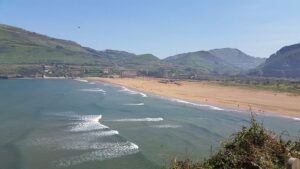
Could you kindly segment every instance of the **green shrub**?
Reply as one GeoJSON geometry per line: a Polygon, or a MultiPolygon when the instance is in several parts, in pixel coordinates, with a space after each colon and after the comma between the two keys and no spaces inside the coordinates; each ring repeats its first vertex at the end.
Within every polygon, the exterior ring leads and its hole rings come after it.
{"type": "Polygon", "coordinates": [[[284,141],[281,136],[277,136],[272,132],[267,130],[252,117],[249,127],[244,127],[238,132],[232,135],[229,139],[224,142],[222,147],[217,153],[213,155],[209,158],[201,162],[193,162],[189,159],[182,161],[178,161],[174,160],[171,165],[169,169],[231,169],[235,168],[242,169],[280,169],[286,167],[287,160],[291,157],[300,157],[300,137],[298,141],[284,141]]]}

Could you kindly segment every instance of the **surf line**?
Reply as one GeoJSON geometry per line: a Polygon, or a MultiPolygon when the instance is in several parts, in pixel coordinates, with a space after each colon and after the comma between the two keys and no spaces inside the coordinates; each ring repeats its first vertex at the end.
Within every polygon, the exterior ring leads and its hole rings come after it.
{"type": "Polygon", "coordinates": [[[106,93],[106,91],[100,88],[92,88],[88,89],[80,89],[80,91],[89,92],[99,92],[106,93]]]}
{"type": "Polygon", "coordinates": [[[122,89],[118,91],[129,93],[127,94],[130,94],[134,95],[138,94],[142,96],[143,97],[148,97],[147,94],[140,92],[136,92],[138,91],[131,90],[123,86],[121,87],[122,89]]]}
{"type": "Polygon", "coordinates": [[[152,118],[146,117],[148,118],[131,118],[121,119],[113,120],[111,121],[118,122],[156,122],[163,121],[164,119],[160,117],[156,118],[152,118]]]}
{"type": "Polygon", "coordinates": [[[87,80],[81,79],[79,78],[75,78],[77,79],[73,79],[80,82],[84,82],[87,83],[89,81],[87,80]]]}
{"type": "Polygon", "coordinates": [[[129,104],[124,104],[122,105],[131,106],[142,106],[146,104],[142,103],[127,103],[129,104]]]}

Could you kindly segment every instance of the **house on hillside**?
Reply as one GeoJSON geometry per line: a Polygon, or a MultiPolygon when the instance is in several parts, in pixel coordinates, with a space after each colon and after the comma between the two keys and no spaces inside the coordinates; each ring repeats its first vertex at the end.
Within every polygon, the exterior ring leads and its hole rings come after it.
{"type": "Polygon", "coordinates": [[[113,72],[111,67],[106,67],[104,68],[103,68],[102,72],[104,73],[102,74],[109,75],[107,74],[112,74],[112,72],[113,72]]]}
{"type": "Polygon", "coordinates": [[[50,72],[51,66],[46,65],[42,65],[43,71],[45,74],[50,72]]]}

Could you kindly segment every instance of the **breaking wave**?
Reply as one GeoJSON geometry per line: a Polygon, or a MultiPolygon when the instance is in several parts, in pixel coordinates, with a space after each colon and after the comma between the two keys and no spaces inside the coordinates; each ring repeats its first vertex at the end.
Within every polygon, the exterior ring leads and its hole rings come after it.
{"type": "Polygon", "coordinates": [[[91,131],[95,130],[108,129],[109,127],[102,124],[98,121],[102,118],[102,115],[86,115],[78,118],[78,121],[80,122],[74,123],[76,125],[74,126],[70,129],[70,131],[75,132],[91,131]]]}
{"type": "Polygon", "coordinates": [[[62,157],[57,159],[53,161],[54,165],[62,167],[67,167],[80,164],[84,162],[93,161],[100,161],[113,158],[117,158],[123,156],[137,153],[139,151],[139,147],[135,144],[128,141],[124,141],[118,137],[112,137],[120,133],[116,130],[112,130],[107,126],[100,123],[102,116],[100,115],[79,115],[72,112],[67,112],[63,113],[58,113],[53,115],[61,120],[67,121],[67,125],[72,126],[66,131],[62,130],[58,130],[56,134],[48,137],[39,137],[32,139],[26,141],[25,145],[30,146],[40,146],[56,151],[62,151],[71,150],[75,152],[74,154],[62,157]]]}
{"type": "Polygon", "coordinates": [[[154,125],[151,127],[158,128],[178,128],[182,126],[179,125],[175,125],[166,124],[162,125],[154,125]]]}
{"type": "Polygon", "coordinates": [[[88,80],[81,79],[79,78],[75,78],[77,79],[73,79],[80,82],[86,82],[87,84],[88,80]]]}
{"type": "Polygon", "coordinates": [[[159,117],[160,118],[134,118],[122,119],[114,120],[112,121],[119,122],[156,122],[163,121],[163,118],[159,117]]]}
{"type": "Polygon", "coordinates": [[[124,104],[122,105],[133,106],[143,106],[145,104],[143,103],[130,103],[128,104],[124,104]]]}
{"type": "Polygon", "coordinates": [[[83,154],[78,156],[74,156],[69,158],[62,159],[56,162],[58,166],[66,167],[76,165],[84,162],[91,161],[101,161],[107,159],[115,158],[120,157],[126,155],[134,154],[138,152],[139,147],[135,144],[131,142],[124,142],[122,143],[111,143],[99,145],[89,145],[93,148],[99,149],[98,150],[86,153],[83,154]]]}
{"type": "Polygon", "coordinates": [[[89,89],[80,89],[80,91],[89,92],[99,92],[106,93],[106,91],[100,88],[93,88],[89,89]]]}
{"type": "Polygon", "coordinates": [[[198,104],[194,103],[179,99],[171,99],[171,100],[176,102],[181,103],[187,104],[200,107],[207,107],[214,110],[221,110],[219,111],[223,110],[224,110],[224,109],[214,106],[203,104],[198,104]]]}
{"type": "Polygon", "coordinates": [[[293,117],[295,118],[291,118],[296,121],[300,121],[300,118],[299,118],[293,117]]]}
{"type": "Polygon", "coordinates": [[[145,93],[134,91],[127,88],[123,86],[121,90],[118,90],[124,92],[125,92],[129,94],[136,95],[138,94],[142,96],[143,97],[148,97],[145,93]]]}
{"type": "Polygon", "coordinates": [[[67,148],[71,145],[82,145],[83,143],[88,144],[88,143],[98,139],[102,137],[105,137],[117,135],[119,134],[119,132],[115,130],[101,130],[103,131],[98,131],[82,133],[79,133],[75,135],[68,135],[57,137],[51,137],[37,138],[30,140],[27,144],[27,145],[32,146],[45,146],[52,149],[74,149],[72,148],[67,148]]]}

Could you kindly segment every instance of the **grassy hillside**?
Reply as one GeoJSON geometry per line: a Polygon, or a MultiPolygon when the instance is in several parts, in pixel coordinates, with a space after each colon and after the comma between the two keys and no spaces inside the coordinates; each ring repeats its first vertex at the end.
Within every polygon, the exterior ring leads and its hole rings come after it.
{"type": "Polygon", "coordinates": [[[75,42],[52,38],[42,35],[31,32],[26,31],[22,29],[4,25],[0,25],[0,63],[3,64],[53,64],[58,63],[79,65],[86,64],[94,65],[104,63],[97,58],[102,57],[97,54],[89,52],[75,42]]]}
{"type": "Polygon", "coordinates": [[[60,76],[64,75],[79,76],[89,75],[98,76],[102,74],[102,68],[110,68],[115,72],[116,72],[122,69],[133,69],[138,71],[151,70],[157,70],[161,66],[165,66],[165,63],[160,61],[157,57],[149,54],[141,55],[136,55],[128,52],[112,50],[98,51],[90,48],[84,47],[74,42],[65,40],[57,39],[31,32],[15,27],[0,24],[0,75],[8,75],[41,76],[43,73],[43,65],[50,65],[51,68],[49,76],[60,76]]]}
{"type": "Polygon", "coordinates": [[[228,63],[230,63],[235,66],[243,70],[247,70],[255,68],[266,61],[265,60],[264,58],[258,58],[250,56],[237,49],[231,48],[223,48],[221,49],[215,49],[208,51],[212,54],[224,60],[228,63]]]}
{"type": "Polygon", "coordinates": [[[158,77],[181,78],[187,79],[191,78],[196,79],[201,79],[206,76],[234,76],[242,73],[260,64],[257,68],[251,71],[250,75],[258,76],[277,77],[300,77],[300,44],[288,46],[283,48],[273,55],[262,64],[265,59],[255,58],[250,56],[237,49],[228,48],[194,52],[180,54],[161,60],[151,54],[138,55],[122,51],[110,50],[100,51],[79,45],[75,42],[71,41],[53,38],[7,25],[0,24],[0,76],[6,75],[41,76],[45,71],[43,66],[50,66],[48,76],[99,76],[103,75],[103,69],[109,68],[113,74],[125,69],[136,70],[139,74],[158,77]]]}
{"type": "Polygon", "coordinates": [[[163,59],[167,62],[187,67],[188,68],[193,69],[198,74],[202,74],[223,75],[232,75],[240,73],[240,69],[228,63],[224,60],[206,51],[197,51],[199,52],[194,52],[181,54],[169,57],[165,59],[163,59]]]}
{"type": "Polygon", "coordinates": [[[250,75],[262,76],[269,77],[282,77],[295,78],[299,78],[300,76],[300,43],[288,46],[282,48],[274,54],[270,56],[271,57],[267,59],[265,63],[261,65],[256,69],[251,72],[250,71],[250,75]]]}

